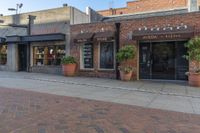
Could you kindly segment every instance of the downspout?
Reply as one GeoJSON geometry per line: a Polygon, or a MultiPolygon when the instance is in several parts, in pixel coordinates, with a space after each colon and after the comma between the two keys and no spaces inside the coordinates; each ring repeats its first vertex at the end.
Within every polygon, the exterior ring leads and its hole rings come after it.
{"type": "MultiPolygon", "coordinates": [[[[116,54],[119,50],[120,46],[120,29],[121,23],[115,23],[115,31],[116,29],[115,34],[115,38],[116,50],[116,54]]],[[[120,73],[118,69],[118,68],[120,64],[116,61],[116,69],[115,67],[116,71],[116,79],[120,79],[120,73]]]]}

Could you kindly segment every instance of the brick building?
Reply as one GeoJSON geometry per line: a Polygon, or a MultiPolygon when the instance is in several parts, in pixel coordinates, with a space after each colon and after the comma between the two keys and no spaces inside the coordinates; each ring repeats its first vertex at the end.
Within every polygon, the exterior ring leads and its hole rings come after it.
{"type": "MultiPolygon", "coordinates": [[[[133,0],[135,1],[131,1],[127,2],[127,6],[122,8],[111,8],[107,10],[104,10],[98,11],[101,15],[106,16],[121,15],[126,14],[141,13],[152,12],[165,11],[169,10],[186,9],[190,9],[192,3],[196,2],[196,0],[133,0]]],[[[198,8],[200,4],[200,1],[197,6],[194,8],[198,8]]]]}
{"type": "Polygon", "coordinates": [[[188,78],[185,74],[189,68],[189,64],[187,60],[183,58],[187,51],[184,45],[188,40],[199,34],[200,28],[200,12],[187,12],[180,10],[175,12],[173,11],[150,13],[139,15],[129,15],[104,19],[104,21],[95,23],[75,25],[71,26],[71,55],[75,56],[79,64],[78,72],[80,75],[97,77],[118,78],[117,68],[119,64],[116,63],[115,55],[119,48],[128,44],[137,46],[137,57],[133,60],[129,61],[128,64],[135,68],[133,79],[160,79],[181,80],[185,80],[188,78]]]}

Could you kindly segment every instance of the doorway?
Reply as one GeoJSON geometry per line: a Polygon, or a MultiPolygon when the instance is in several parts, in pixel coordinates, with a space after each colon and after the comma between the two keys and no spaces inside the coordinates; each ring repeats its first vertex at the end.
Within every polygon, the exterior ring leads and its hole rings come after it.
{"type": "Polygon", "coordinates": [[[188,71],[189,65],[189,64],[187,60],[183,58],[183,54],[184,56],[188,50],[184,47],[184,45],[186,41],[174,42],[176,41],[172,41],[170,42],[146,42],[140,43],[139,50],[140,48],[140,56],[139,60],[140,64],[140,69],[139,73],[140,75],[140,79],[156,79],[175,80],[187,80],[187,76],[184,73],[188,71]]]}
{"type": "Polygon", "coordinates": [[[19,62],[18,61],[19,65],[19,71],[27,71],[27,45],[23,44],[19,44],[18,46],[18,50],[19,62]]]}

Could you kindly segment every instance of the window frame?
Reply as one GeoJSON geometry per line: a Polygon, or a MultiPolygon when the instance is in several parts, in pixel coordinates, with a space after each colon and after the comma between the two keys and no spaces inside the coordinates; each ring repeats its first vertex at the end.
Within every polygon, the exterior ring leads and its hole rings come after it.
{"type": "MultiPolygon", "coordinates": [[[[7,65],[8,61],[8,44],[1,44],[2,48],[4,46],[6,46],[6,56],[5,60],[6,58],[6,63],[4,64],[0,63],[0,66],[4,66],[7,65]]],[[[1,49],[0,48],[0,50],[1,50],[1,49]]]]}
{"type": "MultiPolygon", "coordinates": [[[[46,67],[44,66],[51,67],[57,67],[63,65],[61,63],[58,65],[46,65],[45,62],[46,61],[50,59],[46,58],[45,60],[45,55],[46,57],[45,52],[43,56],[44,56],[43,59],[43,64],[41,65],[37,65],[37,63],[35,63],[35,47],[42,47],[44,50],[45,51],[46,46],[49,51],[50,46],[51,47],[55,48],[53,49],[56,50],[56,47],[63,46],[64,46],[65,54],[63,56],[67,55],[66,54],[66,45],[64,44],[50,44],[46,45],[48,44],[44,45],[34,45],[33,43],[32,48],[32,55],[31,53],[32,57],[31,55],[32,65],[34,67],[46,67]]],[[[58,58],[55,58],[56,61],[58,58]]]]}
{"type": "Polygon", "coordinates": [[[102,41],[98,43],[98,70],[103,71],[112,71],[116,70],[116,45],[115,41],[102,41]],[[113,58],[114,56],[113,61],[114,65],[113,63],[113,68],[101,68],[100,66],[101,58],[100,53],[101,55],[100,51],[101,53],[101,48],[100,50],[101,46],[102,43],[112,43],[113,45],[113,58]]]}
{"type": "Polygon", "coordinates": [[[94,43],[92,42],[88,42],[80,44],[80,70],[94,70],[94,64],[95,66],[94,59],[95,61],[94,56],[94,43]],[[93,46],[93,68],[85,68],[84,65],[83,52],[83,46],[88,43],[91,43],[93,46]]]}

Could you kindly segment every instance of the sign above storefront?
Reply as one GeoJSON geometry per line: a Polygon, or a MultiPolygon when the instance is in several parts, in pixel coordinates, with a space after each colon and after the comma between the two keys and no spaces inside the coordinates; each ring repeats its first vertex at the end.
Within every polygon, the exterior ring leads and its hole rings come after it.
{"type": "Polygon", "coordinates": [[[91,42],[94,36],[94,33],[81,33],[77,35],[74,40],[75,43],[82,43],[91,42]]]}
{"type": "Polygon", "coordinates": [[[186,25],[182,26],[175,26],[177,27],[170,26],[162,28],[156,27],[152,28],[148,28],[146,27],[143,29],[139,28],[139,29],[133,32],[133,40],[139,40],[143,41],[143,40],[147,41],[158,40],[168,40],[185,39],[189,39],[193,37],[194,35],[194,31],[193,27],[189,27],[186,25]]]}
{"type": "Polygon", "coordinates": [[[104,32],[100,32],[96,33],[94,38],[95,38],[96,41],[109,41],[114,40],[115,32],[111,31],[106,31],[104,32]]]}
{"type": "Polygon", "coordinates": [[[183,39],[189,39],[193,37],[194,35],[193,33],[189,32],[187,33],[178,33],[164,34],[158,34],[144,35],[140,35],[136,36],[138,35],[133,36],[133,39],[136,40],[168,40],[183,39]]]}

